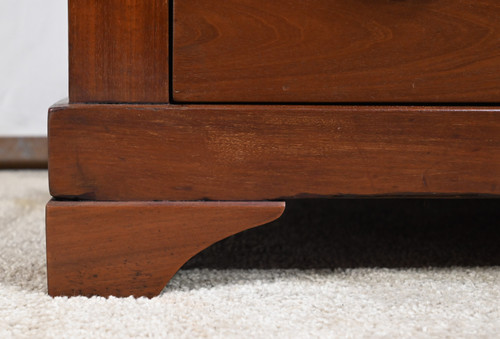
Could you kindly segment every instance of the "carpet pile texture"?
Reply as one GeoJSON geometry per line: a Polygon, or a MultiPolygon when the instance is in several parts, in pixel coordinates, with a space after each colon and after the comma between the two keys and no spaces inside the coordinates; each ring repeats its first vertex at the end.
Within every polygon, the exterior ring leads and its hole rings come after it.
{"type": "Polygon", "coordinates": [[[284,216],[273,224],[245,232],[218,243],[195,257],[177,274],[159,297],[151,299],[85,297],[51,298],[46,293],[44,207],[49,198],[46,171],[0,171],[0,338],[142,338],[165,337],[175,338],[212,337],[219,338],[375,337],[425,338],[429,337],[492,338],[500,335],[500,200],[322,200],[290,201],[284,216]]]}

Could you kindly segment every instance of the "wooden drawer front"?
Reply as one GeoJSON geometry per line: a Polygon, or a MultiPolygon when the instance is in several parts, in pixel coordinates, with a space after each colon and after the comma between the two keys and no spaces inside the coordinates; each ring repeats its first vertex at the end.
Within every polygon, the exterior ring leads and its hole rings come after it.
{"type": "Polygon", "coordinates": [[[173,99],[182,102],[425,102],[479,102],[488,103],[500,101],[500,1],[494,0],[282,0],[174,0],[173,48],[173,99]]]}

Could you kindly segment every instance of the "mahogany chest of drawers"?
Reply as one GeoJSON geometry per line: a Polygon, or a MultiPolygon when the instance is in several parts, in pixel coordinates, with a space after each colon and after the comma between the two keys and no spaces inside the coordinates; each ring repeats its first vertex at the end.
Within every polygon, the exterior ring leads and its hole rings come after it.
{"type": "Polygon", "coordinates": [[[284,199],[345,196],[499,196],[500,184],[500,3],[496,0],[273,0],[69,0],[70,88],[69,103],[56,104],[49,111],[49,175],[52,200],[47,207],[47,249],[49,294],[54,295],[84,295],[153,296],[159,293],[171,277],[191,256],[224,237],[278,218],[285,208],[284,199]]]}

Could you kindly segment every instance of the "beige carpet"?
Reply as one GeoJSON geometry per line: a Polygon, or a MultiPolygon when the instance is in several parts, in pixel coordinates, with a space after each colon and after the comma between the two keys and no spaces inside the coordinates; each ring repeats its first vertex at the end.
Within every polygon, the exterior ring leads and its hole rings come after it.
{"type": "Polygon", "coordinates": [[[291,212],[278,223],[248,232],[220,243],[195,258],[178,273],[160,296],[154,299],[50,298],[46,293],[44,237],[44,206],[48,198],[46,171],[0,171],[0,338],[109,338],[168,337],[172,338],[215,337],[289,338],[302,337],[412,337],[489,338],[500,337],[500,274],[498,201],[486,200],[467,203],[448,201],[369,201],[361,202],[341,200],[291,203],[291,212]],[[326,208],[336,217],[318,216],[326,208]],[[375,210],[369,218],[366,210],[375,210]]]}

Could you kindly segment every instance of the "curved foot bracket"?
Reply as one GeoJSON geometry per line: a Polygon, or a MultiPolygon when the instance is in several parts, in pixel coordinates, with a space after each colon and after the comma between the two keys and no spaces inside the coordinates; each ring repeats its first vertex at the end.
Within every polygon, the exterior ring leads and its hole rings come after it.
{"type": "Polygon", "coordinates": [[[82,295],[153,297],[159,294],[171,278],[184,263],[197,253],[214,243],[229,236],[253,227],[268,223],[280,217],[285,207],[285,202],[88,202],[50,201],[47,206],[46,219],[48,292],[53,296],[63,296],[82,295]]]}

